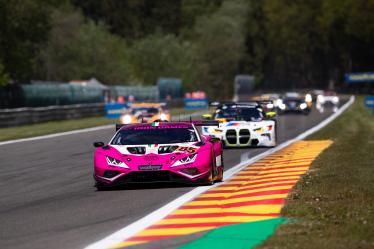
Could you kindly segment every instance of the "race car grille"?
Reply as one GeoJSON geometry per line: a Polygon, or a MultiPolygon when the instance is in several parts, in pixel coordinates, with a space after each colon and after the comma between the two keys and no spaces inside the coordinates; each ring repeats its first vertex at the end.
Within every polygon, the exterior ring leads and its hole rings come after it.
{"type": "Polygon", "coordinates": [[[186,181],[186,177],[180,175],[166,170],[159,170],[157,171],[139,171],[131,172],[127,174],[119,179],[118,178],[117,184],[136,183],[148,183],[169,182],[184,182],[186,181]]]}
{"type": "Polygon", "coordinates": [[[175,151],[178,147],[179,146],[160,146],[158,150],[158,153],[161,154],[171,153],[175,151]]]}
{"type": "Polygon", "coordinates": [[[129,181],[132,182],[151,182],[166,181],[170,181],[170,175],[168,171],[145,171],[143,172],[134,172],[130,174],[130,178],[129,181]]]}
{"type": "Polygon", "coordinates": [[[107,178],[112,178],[118,175],[120,172],[112,170],[107,170],[105,171],[103,176],[107,178]]]}
{"type": "Polygon", "coordinates": [[[239,143],[242,144],[248,144],[248,143],[250,139],[250,133],[248,129],[241,129],[239,132],[239,143]]]}
{"type": "Polygon", "coordinates": [[[129,147],[126,149],[130,152],[128,153],[135,154],[145,154],[146,150],[146,148],[144,147],[129,147]]]}
{"type": "Polygon", "coordinates": [[[237,134],[235,130],[231,129],[230,129],[226,131],[226,139],[229,144],[236,144],[237,142],[237,134]]]}

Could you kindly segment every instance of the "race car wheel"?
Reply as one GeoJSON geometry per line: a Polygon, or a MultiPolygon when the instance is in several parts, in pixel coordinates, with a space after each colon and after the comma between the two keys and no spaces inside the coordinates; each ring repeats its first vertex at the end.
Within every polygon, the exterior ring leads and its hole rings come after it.
{"type": "Polygon", "coordinates": [[[223,162],[223,155],[221,155],[221,165],[222,166],[218,167],[217,171],[218,169],[218,174],[216,180],[216,182],[222,182],[223,180],[224,167],[223,162]]]}
{"type": "Polygon", "coordinates": [[[217,171],[219,171],[216,181],[217,182],[222,182],[223,180],[223,167],[219,167],[221,168],[217,171]]]}
{"type": "Polygon", "coordinates": [[[214,183],[213,169],[211,169],[210,174],[210,176],[208,177],[206,185],[213,185],[214,183]]]}
{"type": "Polygon", "coordinates": [[[275,134],[274,138],[275,142],[274,140],[274,146],[271,147],[276,147],[277,145],[278,137],[278,133],[277,129],[278,127],[276,123],[275,124],[274,134],[275,132],[274,136],[275,134]]]}
{"type": "Polygon", "coordinates": [[[214,154],[212,150],[211,161],[211,166],[209,174],[206,179],[206,181],[202,184],[205,185],[213,185],[214,183],[215,177],[215,173],[214,154]]]}

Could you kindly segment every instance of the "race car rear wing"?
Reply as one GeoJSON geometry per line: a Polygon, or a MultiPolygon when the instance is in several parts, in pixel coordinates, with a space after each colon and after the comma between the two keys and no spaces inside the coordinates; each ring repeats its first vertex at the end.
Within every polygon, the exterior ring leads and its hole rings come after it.
{"type": "Polygon", "coordinates": [[[219,126],[219,122],[214,120],[200,120],[196,121],[192,121],[190,122],[196,126],[219,126]]]}
{"type": "MultiPolygon", "coordinates": [[[[210,120],[209,121],[205,120],[197,120],[193,121],[191,120],[189,121],[178,121],[181,123],[191,123],[195,126],[199,127],[200,126],[219,126],[219,122],[218,121],[210,120]]],[[[122,128],[123,127],[132,124],[115,124],[115,130],[116,132],[122,128]]],[[[179,122],[173,121],[173,123],[177,123],[179,122]]]]}

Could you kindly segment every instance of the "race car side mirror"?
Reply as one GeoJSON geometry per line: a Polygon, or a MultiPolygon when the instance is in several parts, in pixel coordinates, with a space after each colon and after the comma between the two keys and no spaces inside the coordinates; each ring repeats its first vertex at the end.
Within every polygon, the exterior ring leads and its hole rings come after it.
{"type": "Polygon", "coordinates": [[[102,142],[94,142],[93,144],[95,148],[103,147],[104,145],[104,143],[102,142]]]}
{"type": "Polygon", "coordinates": [[[212,119],[213,115],[211,114],[203,114],[202,117],[203,119],[208,120],[212,119]]]}

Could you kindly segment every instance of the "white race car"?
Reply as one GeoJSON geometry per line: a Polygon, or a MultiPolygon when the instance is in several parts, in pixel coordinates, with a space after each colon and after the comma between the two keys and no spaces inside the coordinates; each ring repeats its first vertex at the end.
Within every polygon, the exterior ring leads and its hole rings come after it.
{"type": "Polygon", "coordinates": [[[213,118],[220,122],[218,127],[207,126],[202,128],[202,132],[204,135],[208,135],[219,138],[221,139],[226,147],[246,147],[250,146],[257,147],[255,146],[264,147],[272,147],[276,146],[276,121],[271,119],[266,119],[263,114],[262,109],[254,105],[247,105],[234,104],[230,105],[224,105],[216,111],[213,118]]]}

